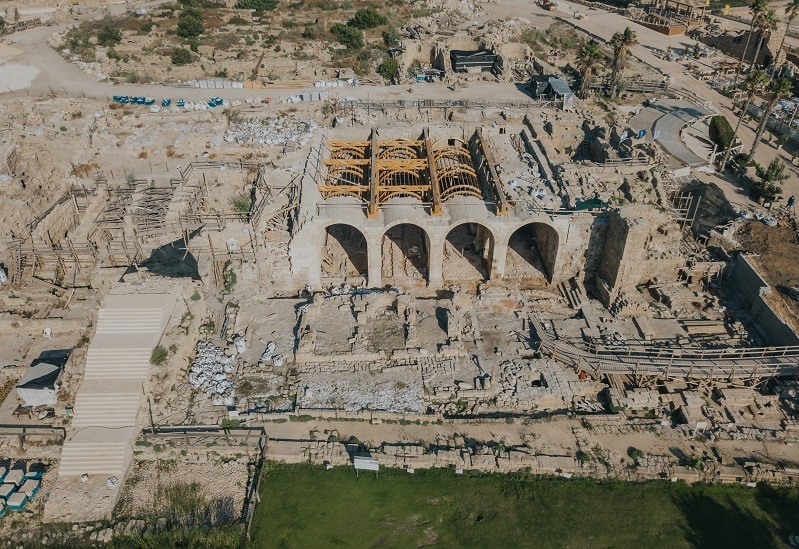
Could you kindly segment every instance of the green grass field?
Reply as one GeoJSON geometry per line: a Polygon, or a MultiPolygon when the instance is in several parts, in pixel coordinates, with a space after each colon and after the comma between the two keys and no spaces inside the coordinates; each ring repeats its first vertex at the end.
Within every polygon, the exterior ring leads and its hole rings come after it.
{"type": "Polygon", "coordinates": [[[341,467],[331,470],[306,464],[290,465],[267,464],[253,526],[251,547],[321,548],[334,547],[376,548],[381,547],[409,548],[426,546],[496,548],[530,547],[613,548],[745,547],[750,548],[788,547],[788,536],[799,535],[799,493],[795,490],[698,485],[658,481],[640,484],[536,477],[522,474],[510,475],[469,473],[457,478],[451,470],[417,470],[413,476],[401,470],[382,470],[377,480],[373,474],[362,474],[356,479],[353,469],[341,467]]]}

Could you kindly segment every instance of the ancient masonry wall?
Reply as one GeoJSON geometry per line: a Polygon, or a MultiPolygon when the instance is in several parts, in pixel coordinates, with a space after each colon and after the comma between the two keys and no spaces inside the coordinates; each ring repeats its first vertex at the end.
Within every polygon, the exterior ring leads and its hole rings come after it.
{"type": "Polygon", "coordinates": [[[725,276],[730,291],[749,309],[753,325],[760,333],[766,345],[787,346],[799,345],[799,339],[793,330],[779,315],[764,298],[771,293],[772,289],[760,275],[745,254],[740,254],[728,267],[725,276]]]}
{"type": "Polygon", "coordinates": [[[621,290],[632,288],[639,284],[655,279],[669,281],[676,280],[679,268],[684,265],[685,260],[680,251],[681,234],[678,225],[664,214],[660,219],[650,210],[645,212],[637,206],[632,206],[616,211],[611,215],[599,268],[597,289],[604,304],[609,307],[621,290]]]}

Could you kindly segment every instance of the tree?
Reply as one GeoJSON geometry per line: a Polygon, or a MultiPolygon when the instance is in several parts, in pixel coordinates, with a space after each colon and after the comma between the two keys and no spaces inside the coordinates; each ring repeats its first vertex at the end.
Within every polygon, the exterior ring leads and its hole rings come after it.
{"type": "Polygon", "coordinates": [[[765,169],[756,163],[755,169],[760,181],[755,184],[754,189],[760,196],[769,201],[774,201],[782,191],[781,183],[789,177],[785,172],[785,164],[776,156],[765,169]]]}
{"type": "Polygon", "coordinates": [[[769,91],[773,94],[768,103],[758,126],[753,144],[749,154],[750,158],[754,159],[754,155],[767,124],[767,122],[778,102],[783,98],[790,95],[793,90],[793,85],[791,80],[786,77],[780,77],[771,81],[769,85],[769,91]]]}
{"type": "Polygon", "coordinates": [[[199,36],[204,30],[203,22],[192,15],[187,16],[181,16],[178,21],[177,26],[177,34],[184,38],[193,38],[199,36]]]}
{"type": "Polygon", "coordinates": [[[779,18],[774,9],[767,9],[761,16],[759,20],[758,27],[760,38],[753,60],[753,65],[757,65],[760,52],[766,37],[769,34],[776,28],[779,22],[779,18]]]}
{"type": "Polygon", "coordinates": [[[249,9],[257,11],[255,12],[272,11],[278,6],[278,0],[239,0],[234,7],[238,9],[249,9]]]}
{"type": "Polygon", "coordinates": [[[631,47],[638,44],[636,33],[627,26],[624,31],[615,33],[610,40],[610,44],[613,48],[613,56],[609,89],[609,96],[616,97],[619,93],[622,75],[625,68],[631,47]]]}
{"type": "Polygon", "coordinates": [[[725,150],[733,144],[734,137],[732,128],[724,115],[718,115],[711,118],[709,128],[709,135],[712,141],[718,146],[719,150],[725,150]]]}
{"type": "Polygon", "coordinates": [[[397,74],[399,70],[399,64],[397,60],[392,57],[384,60],[377,68],[377,73],[379,74],[388,81],[392,81],[397,74]]]}
{"type": "Polygon", "coordinates": [[[378,11],[371,7],[368,7],[357,10],[353,17],[348,23],[348,25],[360,29],[367,29],[374,28],[378,26],[386,24],[388,20],[386,16],[382,15],[378,11]]]}
{"type": "Polygon", "coordinates": [[[177,47],[172,49],[171,56],[171,60],[174,65],[185,65],[191,63],[192,60],[192,56],[190,51],[184,48],[179,48],[177,47]]]}
{"type": "Polygon", "coordinates": [[[754,0],[750,6],[749,10],[752,15],[752,20],[743,52],[736,71],[736,75],[740,75],[743,62],[744,62],[751,38],[755,28],[762,13],[765,12],[767,5],[767,0],[754,0]]]}
{"type": "Polygon", "coordinates": [[[761,71],[757,71],[744,82],[744,88],[747,89],[747,96],[743,106],[733,134],[730,147],[726,149],[719,167],[719,171],[723,172],[730,157],[734,145],[737,139],[739,129],[747,111],[748,107],[752,100],[757,90],[767,83],[768,79],[766,75],[761,71]]]}
{"type": "Polygon", "coordinates": [[[102,46],[113,47],[121,42],[121,31],[116,27],[111,26],[110,24],[106,24],[98,30],[97,41],[98,45],[102,46]]]}
{"type": "Polygon", "coordinates": [[[590,92],[590,87],[593,82],[597,68],[601,65],[604,60],[604,55],[599,44],[594,40],[592,40],[582,46],[577,55],[576,62],[576,67],[580,75],[580,86],[578,94],[581,98],[586,98],[590,92]]]}
{"type": "Polygon", "coordinates": [[[799,0],[790,0],[785,9],[785,13],[787,17],[787,21],[785,31],[782,37],[780,45],[775,58],[775,71],[776,69],[776,62],[784,48],[785,41],[793,21],[799,14],[799,0]]]}
{"type": "Polygon", "coordinates": [[[338,23],[331,26],[330,31],[336,38],[339,42],[345,46],[350,50],[364,48],[364,41],[363,34],[359,29],[338,23]]]}

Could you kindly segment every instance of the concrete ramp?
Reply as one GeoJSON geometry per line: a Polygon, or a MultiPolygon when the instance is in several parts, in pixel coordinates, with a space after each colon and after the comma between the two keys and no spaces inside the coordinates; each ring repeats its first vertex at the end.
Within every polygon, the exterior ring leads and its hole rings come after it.
{"type": "Polygon", "coordinates": [[[141,422],[140,411],[145,403],[144,386],[148,379],[151,352],[161,338],[174,308],[178,287],[172,286],[164,290],[157,287],[120,285],[106,297],[99,312],[96,332],[88,349],[84,378],[76,395],[73,420],[63,447],[56,483],[45,506],[45,519],[53,521],[90,521],[110,518],[132,460],[132,444],[138,434],[141,422]],[[108,488],[108,477],[117,477],[118,487],[108,488]]]}

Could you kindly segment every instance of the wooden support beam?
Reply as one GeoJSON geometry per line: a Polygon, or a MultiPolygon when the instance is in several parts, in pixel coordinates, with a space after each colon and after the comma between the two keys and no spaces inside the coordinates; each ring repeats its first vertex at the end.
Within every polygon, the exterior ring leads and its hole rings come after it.
{"type": "Polygon", "coordinates": [[[328,148],[365,148],[371,145],[371,141],[327,141],[326,144],[328,148]]]}
{"type": "Polygon", "coordinates": [[[377,150],[378,146],[377,141],[377,133],[374,127],[371,132],[370,160],[369,179],[369,187],[370,187],[368,200],[367,215],[368,218],[376,218],[378,215],[378,201],[376,184],[377,180],[377,165],[376,161],[377,157],[377,150]]]}
{"type": "Polygon", "coordinates": [[[323,161],[324,165],[329,166],[356,166],[369,165],[370,161],[369,159],[327,159],[323,161]]]}
{"type": "Polygon", "coordinates": [[[426,152],[428,167],[428,174],[430,181],[432,200],[431,215],[437,216],[442,214],[442,210],[441,191],[439,183],[438,176],[433,155],[433,146],[429,136],[429,128],[424,128],[423,134],[425,151],[426,152]]]}
{"type": "Polygon", "coordinates": [[[319,185],[318,190],[323,193],[326,192],[338,193],[347,192],[352,193],[356,193],[360,194],[368,191],[368,187],[361,185],[319,185]]]}
{"type": "Polygon", "coordinates": [[[482,128],[478,126],[477,131],[477,138],[490,175],[490,183],[497,205],[497,215],[503,216],[508,214],[508,204],[502,187],[503,185],[495,168],[495,162],[492,154],[483,137],[482,128]]]}
{"type": "Polygon", "coordinates": [[[428,160],[424,159],[418,159],[414,158],[408,159],[395,159],[376,159],[376,163],[379,171],[406,170],[420,171],[426,169],[428,160]]]}

